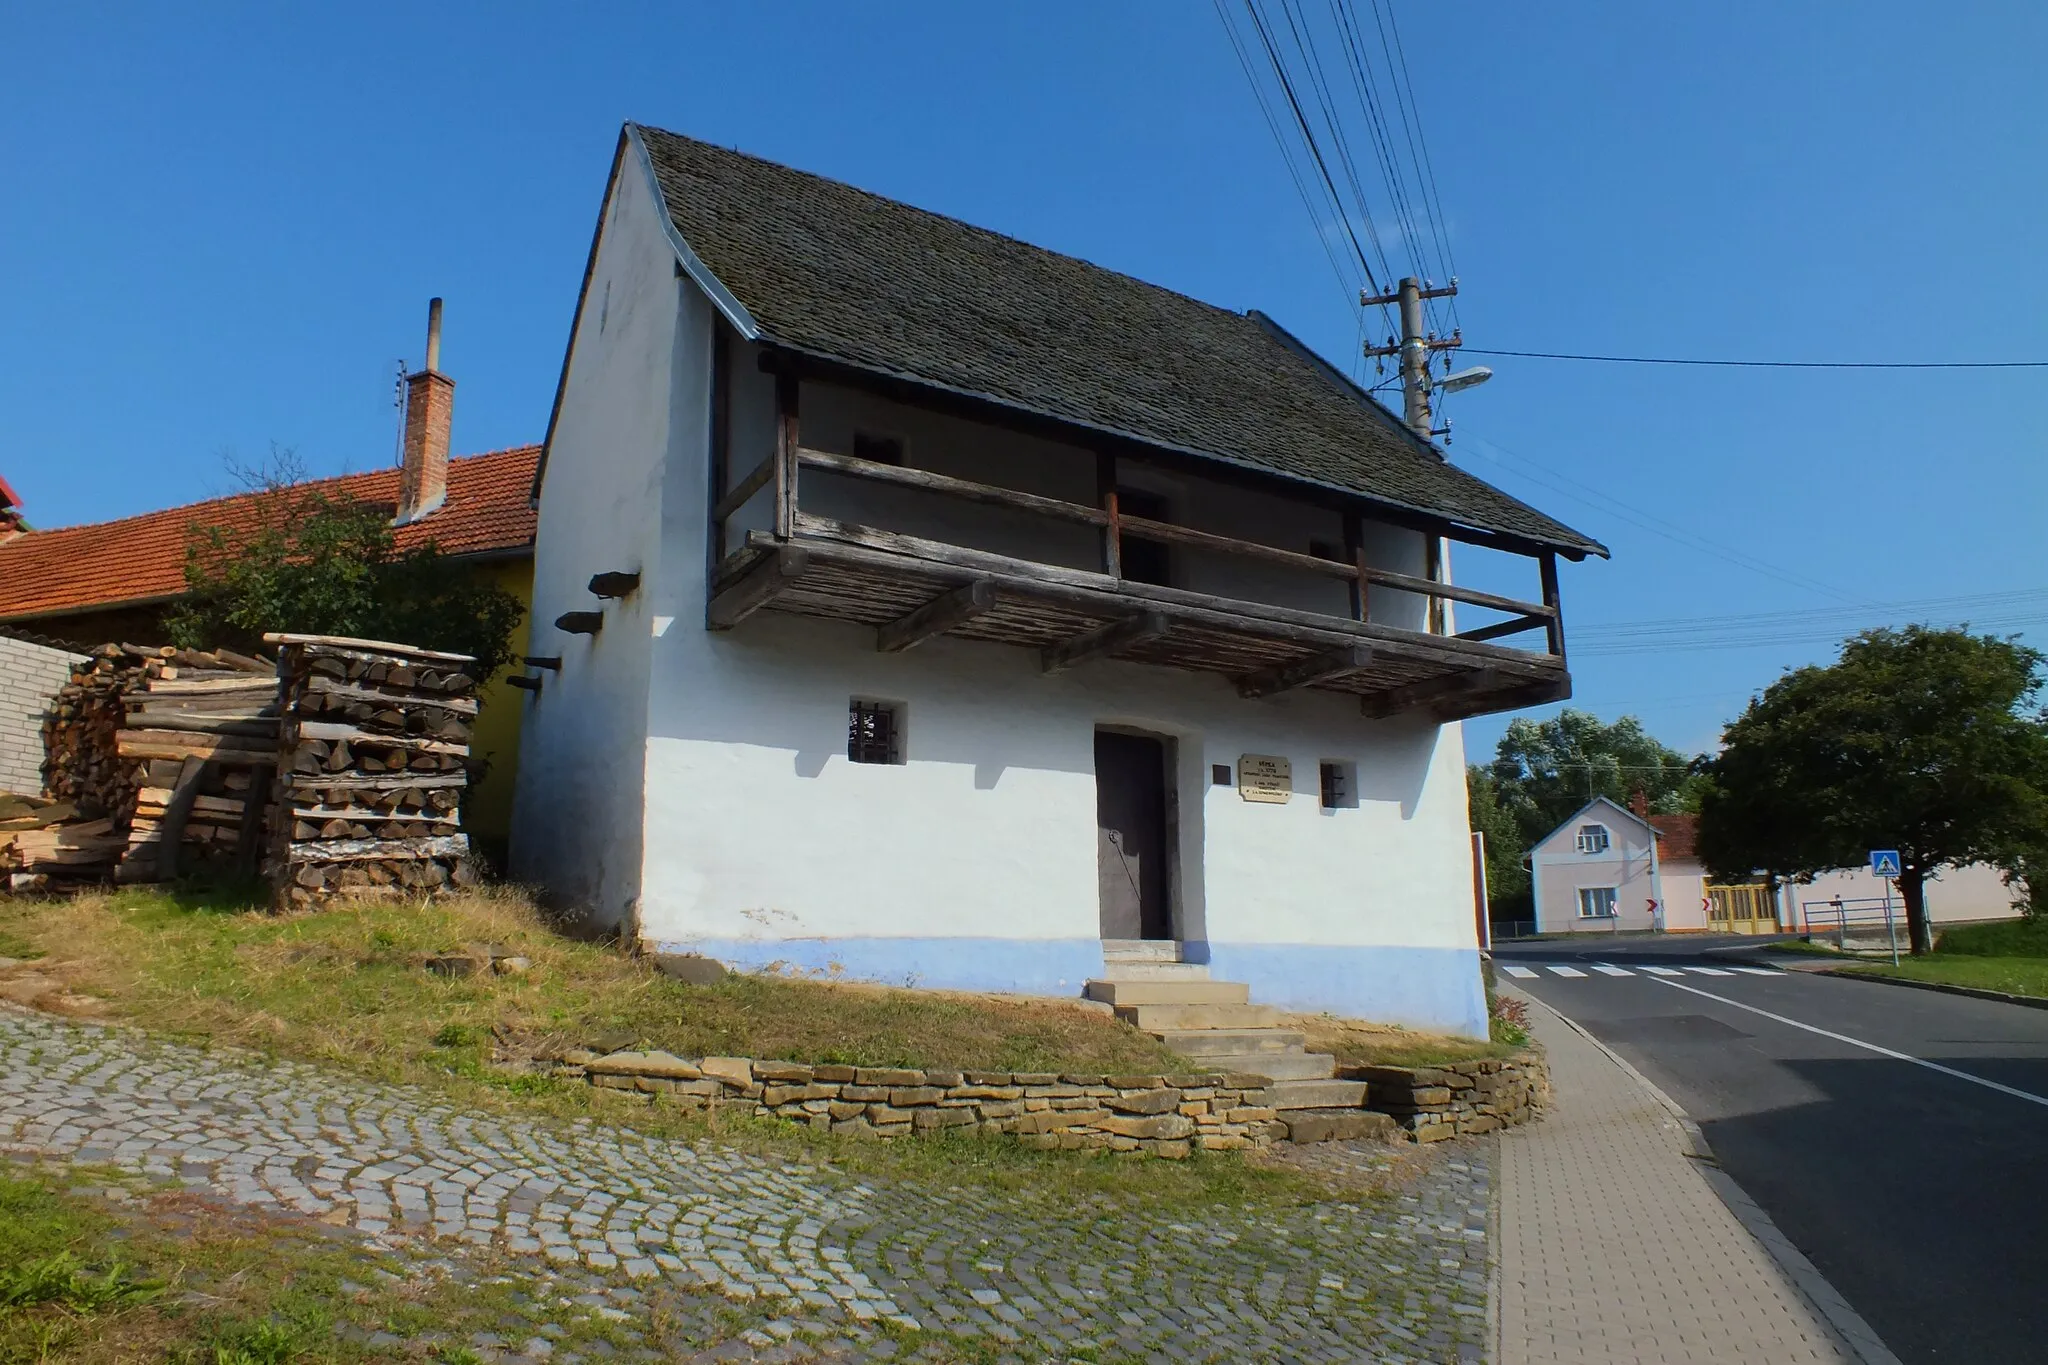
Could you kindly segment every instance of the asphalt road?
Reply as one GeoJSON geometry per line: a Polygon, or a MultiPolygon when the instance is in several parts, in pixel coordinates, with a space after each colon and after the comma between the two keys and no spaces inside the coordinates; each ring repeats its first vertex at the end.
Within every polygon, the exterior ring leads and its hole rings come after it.
{"type": "Polygon", "coordinates": [[[1762,975],[1732,970],[1771,961],[1722,939],[1620,938],[1601,942],[1529,942],[1499,945],[1494,956],[1502,978],[1576,1021],[1642,1071],[1699,1122],[1721,1163],[1904,1361],[2048,1361],[2048,1011],[1791,971],[1762,975]]]}

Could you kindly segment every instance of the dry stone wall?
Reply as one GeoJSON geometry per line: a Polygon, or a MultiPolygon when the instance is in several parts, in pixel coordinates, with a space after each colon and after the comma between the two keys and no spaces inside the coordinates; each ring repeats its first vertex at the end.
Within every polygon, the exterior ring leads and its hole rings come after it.
{"type": "Polygon", "coordinates": [[[597,1087],[634,1092],[689,1108],[731,1105],[843,1134],[890,1138],[957,1128],[1005,1134],[1036,1148],[1103,1149],[1182,1159],[1194,1149],[1221,1150],[1263,1147],[1287,1137],[1288,1128],[1270,1105],[1269,1079],[1251,1074],[1118,1075],[863,1068],[714,1057],[689,1060],[661,1052],[571,1050],[556,1063],[557,1074],[580,1075],[597,1087]]]}
{"type": "Polygon", "coordinates": [[[1408,1138],[1418,1142],[1433,1142],[1456,1136],[1479,1134],[1531,1121],[1550,1103],[1548,1067],[1541,1052],[1533,1049],[1516,1058],[1468,1061],[1429,1068],[1377,1066],[1350,1068],[1348,1076],[1368,1082],[1367,1108],[1390,1116],[1408,1138]]]}

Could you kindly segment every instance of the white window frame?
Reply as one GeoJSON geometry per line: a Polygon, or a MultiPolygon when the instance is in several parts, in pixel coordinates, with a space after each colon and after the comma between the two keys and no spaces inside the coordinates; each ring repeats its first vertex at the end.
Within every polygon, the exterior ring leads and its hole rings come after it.
{"type": "Polygon", "coordinates": [[[1578,919],[1613,919],[1618,917],[1618,887],[1612,886],[1578,888],[1578,919]],[[1597,903],[1596,897],[1605,896],[1605,910],[1589,910],[1588,906],[1597,903]]]}
{"type": "Polygon", "coordinates": [[[1610,851],[1612,844],[1611,831],[1607,825],[1596,822],[1590,822],[1581,826],[1576,837],[1576,849],[1583,854],[1596,854],[1610,851]]]}

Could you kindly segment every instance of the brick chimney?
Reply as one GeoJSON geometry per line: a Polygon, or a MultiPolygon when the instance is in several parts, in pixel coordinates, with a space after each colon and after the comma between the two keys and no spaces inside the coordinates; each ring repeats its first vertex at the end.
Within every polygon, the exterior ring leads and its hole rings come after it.
{"type": "Polygon", "coordinates": [[[24,534],[28,528],[20,510],[19,499],[4,478],[0,478],[0,545],[24,534]]]}
{"type": "Polygon", "coordinates": [[[433,513],[446,499],[454,381],[438,371],[442,308],[441,298],[430,299],[426,358],[423,370],[406,376],[406,410],[400,486],[396,524],[405,525],[433,513]]]}
{"type": "Polygon", "coordinates": [[[1637,817],[1646,821],[1649,817],[1649,803],[1646,791],[1643,787],[1637,787],[1632,794],[1630,801],[1630,808],[1637,817]]]}

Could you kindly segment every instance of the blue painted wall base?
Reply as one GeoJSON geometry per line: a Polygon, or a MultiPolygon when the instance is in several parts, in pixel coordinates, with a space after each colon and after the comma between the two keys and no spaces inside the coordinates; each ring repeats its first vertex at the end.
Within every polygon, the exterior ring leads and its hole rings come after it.
{"type": "MultiPolygon", "coordinates": [[[[1248,983],[1253,1001],[1300,1013],[1322,1013],[1475,1037],[1486,1037],[1487,1017],[1477,949],[1291,944],[1190,943],[1185,946],[1188,961],[1208,961],[1213,979],[1248,983]]],[[[1038,940],[963,938],[866,938],[834,939],[716,939],[656,942],[656,951],[704,954],[740,971],[764,971],[901,986],[1074,997],[1104,968],[1100,941],[1092,939],[1038,940]]]]}

